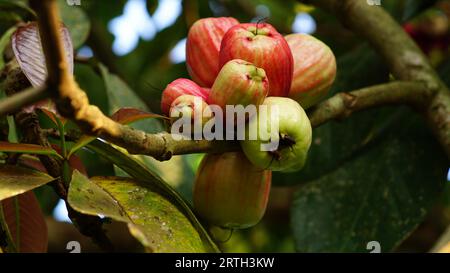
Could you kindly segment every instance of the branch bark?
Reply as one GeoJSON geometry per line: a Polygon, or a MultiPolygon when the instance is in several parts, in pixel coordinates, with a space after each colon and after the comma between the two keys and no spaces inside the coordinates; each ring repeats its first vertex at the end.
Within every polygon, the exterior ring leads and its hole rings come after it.
{"type": "Polygon", "coordinates": [[[337,120],[346,118],[355,112],[371,108],[387,105],[395,105],[406,104],[415,107],[420,107],[420,105],[426,95],[426,89],[425,84],[413,82],[402,82],[400,81],[368,87],[353,91],[339,93],[327,100],[319,104],[308,113],[312,126],[317,127],[331,120],[337,120]]]}

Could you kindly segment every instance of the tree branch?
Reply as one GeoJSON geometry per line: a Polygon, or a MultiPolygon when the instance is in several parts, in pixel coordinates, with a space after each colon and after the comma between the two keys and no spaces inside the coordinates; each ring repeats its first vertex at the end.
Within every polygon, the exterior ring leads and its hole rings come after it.
{"type": "Polygon", "coordinates": [[[384,59],[393,75],[399,80],[408,81],[419,81],[426,85],[427,95],[421,103],[423,114],[427,120],[430,127],[441,144],[450,159],[450,92],[448,88],[441,80],[425,56],[414,42],[394,19],[381,7],[368,5],[366,1],[358,0],[298,0],[304,2],[315,5],[336,15],[344,25],[363,37],[369,41],[372,45],[384,59]]]}
{"type": "Polygon", "coordinates": [[[386,105],[394,105],[405,104],[418,107],[425,96],[426,92],[425,93],[426,88],[424,84],[412,82],[390,82],[392,83],[383,84],[364,88],[346,93],[345,92],[339,93],[329,99],[324,101],[316,106],[308,114],[313,127],[317,127],[328,121],[335,119],[343,119],[355,112],[375,107],[386,105]]]}

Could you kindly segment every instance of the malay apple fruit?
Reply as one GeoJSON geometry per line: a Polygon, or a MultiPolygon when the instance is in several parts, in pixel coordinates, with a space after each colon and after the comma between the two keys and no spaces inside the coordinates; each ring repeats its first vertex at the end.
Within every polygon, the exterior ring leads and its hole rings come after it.
{"type": "Polygon", "coordinates": [[[239,24],[239,23],[235,18],[229,17],[221,17],[219,18],[204,18],[195,22],[190,29],[188,34],[186,48],[186,62],[188,71],[193,80],[201,86],[204,87],[211,87],[219,71],[219,54],[221,42],[224,35],[232,26],[239,24]]]}
{"type": "Polygon", "coordinates": [[[241,105],[245,106],[249,105],[253,105],[257,106],[261,104],[267,95],[269,88],[269,82],[264,69],[257,67],[251,63],[243,60],[236,59],[228,62],[221,69],[211,89],[208,99],[208,103],[220,106],[224,110],[226,110],[226,105],[241,105]]]}
{"type": "Polygon", "coordinates": [[[293,57],[288,44],[283,36],[272,26],[266,23],[249,23],[247,24],[240,24],[230,28],[223,38],[220,51],[220,67],[224,66],[229,61],[235,59],[241,59],[252,63],[256,66],[264,69],[269,80],[270,85],[269,92],[269,96],[288,96],[291,84],[293,73],[293,57]]]}
{"type": "Polygon", "coordinates": [[[312,138],[312,128],[309,120],[303,108],[295,101],[289,98],[279,97],[267,97],[259,108],[257,115],[250,119],[246,131],[246,136],[245,140],[240,141],[242,149],[247,157],[253,164],[259,168],[267,169],[275,171],[295,171],[301,169],[305,163],[312,138]]]}
{"type": "Polygon", "coordinates": [[[299,102],[304,109],[316,104],[326,96],[336,77],[336,59],[331,49],[324,43],[318,39],[310,35],[304,34],[290,34],[285,37],[291,49],[294,59],[294,70],[291,88],[289,93],[289,97],[299,102]]]}
{"type": "Polygon", "coordinates": [[[202,88],[194,82],[188,79],[181,78],[175,80],[168,85],[162,93],[161,102],[161,109],[163,114],[169,115],[170,111],[170,107],[173,101],[177,98],[182,95],[191,95],[199,97],[206,101],[209,93],[209,89],[202,88]]]}
{"type": "Polygon", "coordinates": [[[207,154],[203,159],[198,169],[195,181],[193,195],[194,207],[199,216],[214,225],[230,229],[247,228],[257,224],[263,216],[265,212],[268,200],[270,190],[272,174],[270,170],[264,170],[252,165],[242,152],[230,152],[221,154],[207,154]]]}

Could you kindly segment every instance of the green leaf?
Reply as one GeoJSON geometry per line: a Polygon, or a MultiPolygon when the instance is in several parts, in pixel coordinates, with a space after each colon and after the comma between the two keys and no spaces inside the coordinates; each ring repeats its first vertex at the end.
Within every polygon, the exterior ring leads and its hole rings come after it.
{"type": "Polygon", "coordinates": [[[67,28],[69,29],[70,34],[73,44],[74,49],[76,49],[83,45],[89,35],[90,29],[90,21],[88,17],[84,11],[80,8],[74,5],[72,6],[68,5],[66,0],[59,0],[58,3],[59,9],[61,16],[62,20],[67,28]]]}
{"type": "Polygon", "coordinates": [[[189,218],[191,222],[198,231],[205,244],[207,244],[212,251],[218,251],[217,247],[196,217],[191,208],[181,196],[164,181],[155,172],[150,170],[140,162],[125,154],[105,143],[98,140],[95,140],[87,146],[89,149],[107,159],[119,167],[131,176],[141,181],[145,181],[161,191],[174,204],[189,218]]]}
{"type": "MultiPolygon", "coordinates": [[[[284,173],[274,172],[273,177],[273,185],[293,185],[306,182],[319,177],[333,170],[342,164],[346,160],[362,149],[381,134],[385,128],[397,118],[398,109],[386,107],[384,108],[360,112],[340,122],[335,121],[327,123],[313,130],[313,139],[311,147],[305,167],[299,172],[291,173],[284,173]]],[[[388,81],[388,71],[380,58],[370,49],[366,45],[338,59],[338,75],[335,83],[330,93],[331,96],[339,92],[344,92],[388,81]]]]}
{"type": "Polygon", "coordinates": [[[3,59],[4,54],[3,54],[7,46],[10,42],[11,37],[14,32],[16,29],[16,27],[12,27],[8,30],[1,36],[0,41],[0,71],[3,69],[5,65],[4,58],[3,59]]]}
{"type": "Polygon", "coordinates": [[[0,141],[0,152],[21,153],[30,154],[47,155],[57,157],[62,159],[61,155],[58,154],[54,149],[37,145],[32,144],[12,143],[8,142],[0,141]]]}
{"type": "Polygon", "coordinates": [[[48,175],[41,172],[35,171],[25,168],[7,165],[0,165],[0,201],[23,193],[46,184],[54,180],[55,179],[48,175]]]}
{"type": "Polygon", "coordinates": [[[89,179],[75,170],[69,191],[68,200],[72,207],[82,213],[93,215],[101,214],[121,222],[127,223],[131,233],[151,252],[203,252],[207,251],[197,231],[183,213],[166,198],[161,195],[147,183],[130,178],[110,177],[96,177],[89,179]]]}
{"type": "MultiPolygon", "coordinates": [[[[111,114],[117,111],[121,108],[128,107],[132,107],[143,111],[150,112],[146,104],[128,87],[126,83],[122,81],[119,77],[110,73],[104,65],[100,64],[99,67],[105,85],[109,103],[110,113],[111,114]]],[[[141,123],[135,127],[150,133],[156,133],[164,130],[160,122],[154,119],[146,120],[145,123],[141,123]]]]}
{"type": "Polygon", "coordinates": [[[393,125],[385,136],[352,159],[345,162],[337,169],[300,188],[296,194],[291,211],[292,224],[297,250],[301,252],[369,252],[366,248],[368,242],[375,241],[380,242],[382,252],[391,251],[409,235],[425,217],[428,210],[442,191],[448,167],[446,158],[439,146],[423,124],[417,122],[418,118],[407,111],[402,119],[393,125]]]}

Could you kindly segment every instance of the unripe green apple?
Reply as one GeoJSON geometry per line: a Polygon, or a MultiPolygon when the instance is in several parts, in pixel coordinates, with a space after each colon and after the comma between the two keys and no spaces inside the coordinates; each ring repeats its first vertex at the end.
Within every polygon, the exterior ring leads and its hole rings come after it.
{"type": "Polygon", "coordinates": [[[292,83],[289,94],[289,97],[299,102],[304,109],[306,109],[316,104],[326,96],[336,77],[336,59],[331,49],[324,43],[311,35],[303,34],[290,34],[285,37],[293,54],[294,62],[294,69],[292,83]]]}
{"type": "Polygon", "coordinates": [[[295,171],[301,169],[306,161],[308,151],[310,147],[312,138],[312,128],[309,120],[303,108],[295,101],[289,98],[277,97],[267,97],[258,110],[258,114],[250,120],[246,129],[247,132],[245,140],[240,141],[243,150],[249,160],[256,166],[260,168],[276,171],[295,171]],[[262,106],[267,106],[267,111],[263,111],[262,106]]]}
{"type": "Polygon", "coordinates": [[[222,154],[209,154],[204,157],[197,172],[194,188],[194,192],[193,196],[195,209],[197,213],[211,224],[222,227],[234,229],[241,228],[247,228],[257,224],[264,215],[268,200],[270,190],[272,173],[268,170],[263,170],[253,166],[242,152],[231,152],[222,154]]]}

